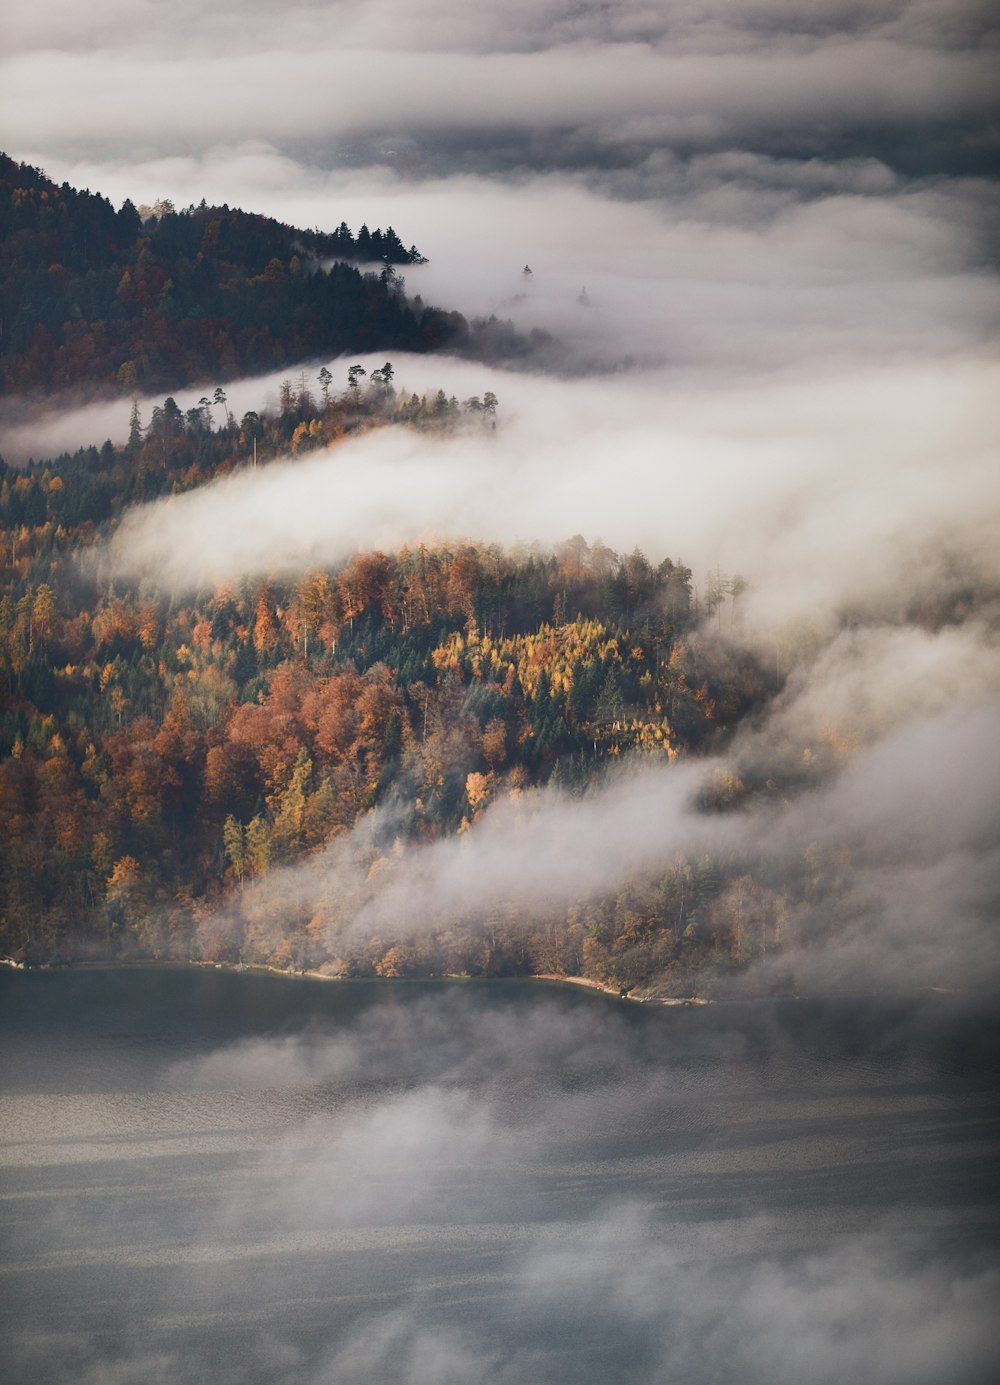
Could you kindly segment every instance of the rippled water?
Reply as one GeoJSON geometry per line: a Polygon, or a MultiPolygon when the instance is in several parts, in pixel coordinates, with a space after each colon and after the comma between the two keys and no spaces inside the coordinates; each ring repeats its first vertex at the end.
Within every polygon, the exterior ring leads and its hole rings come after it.
{"type": "Polygon", "coordinates": [[[991,1382],[1000,1376],[994,1309],[1000,1290],[996,1164],[1000,1132],[995,1101],[1000,1029],[989,1011],[937,996],[918,1002],[782,1002],[657,1011],[534,984],[326,983],[192,969],[137,969],[0,976],[4,1380],[15,1382],[457,1382],[838,1382],[851,1372],[870,1382],[991,1382]]]}

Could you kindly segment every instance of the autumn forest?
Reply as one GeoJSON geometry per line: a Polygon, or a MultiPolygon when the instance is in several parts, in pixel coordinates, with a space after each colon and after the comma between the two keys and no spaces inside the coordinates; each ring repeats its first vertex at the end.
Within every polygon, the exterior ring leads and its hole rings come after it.
{"type": "MultiPolygon", "coordinates": [[[[497,804],[526,805],[540,786],[580,801],[630,767],[707,760],[779,693],[788,670],[731,640],[745,583],[735,574],[691,572],[680,555],[658,563],[577,535],[552,550],[468,542],[366,552],[292,580],[255,578],[182,593],[124,577],[106,562],[107,544],[128,508],[385,428],[461,437],[503,430],[503,401],[487,390],[467,399],[399,390],[393,366],[290,371],[275,411],[230,412],[225,383],[239,374],[371,347],[486,351],[514,340],[501,323],[472,324],[407,298],[400,269],[423,258],[393,231],[303,232],[229,208],[121,208],[6,160],[0,165],[3,333],[0,366],[5,391],[100,390],[118,397],[129,438],[14,467],[0,461],[0,951],[18,964],[110,959],[192,960],[320,971],[332,976],[568,975],[650,994],[689,995],[770,956],[774,984],[785,984],[781,952],[814,917],[846,861],[820,845],[783,864],[746,852],[672,852],[616,889],[531,908],[493,896],[443,908],[428,927],[399,914],[359,929],[356,921],[406,868],[411,849],[473,833],[497,804]],[[186,411],[169,395],[143,418],[138,391],[219,380],[186,411]],[[300,896],[283,885],[301,864],[314,866],[315,887],[300,896]]],[[[719,816],[753,803],[783,803],[804,783],[819,783],[847,752],[833,735],[790,756],[782,774],[705,772],[696,811],[719,816]]]]}

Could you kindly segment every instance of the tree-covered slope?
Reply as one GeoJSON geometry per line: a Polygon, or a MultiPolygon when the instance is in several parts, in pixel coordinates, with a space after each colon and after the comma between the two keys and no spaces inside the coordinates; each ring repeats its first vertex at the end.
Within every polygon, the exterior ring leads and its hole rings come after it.
{"type": "Polygon", "coordinates": [[[408,302],[395,267],[422,260],[415,247],[406,250],[394,229],[352,232],[344,223],[333,233],[299,230],[270,218],[227,207],[196,206],[180,212],[161,202],[144,219],[129,201],[117,212],[105,197],[51,182],[38,170],[0,155],[0,389],[7,393],[75,389],[96,383],[110,390],[169,389],[202,379],[229,379],[241,373],[262,372],[315,355],[386,348],[424,350],[461,338],[469,329],[463,318],[408,302]],[[377,261],[381,269],[365,273],[346,261],[377,261]]]}
{"type": "MultiPolygon", "coordinates": [[[[343,566],[310,572],[298,581],[253,580],[181,596],[109,575],[79,559],[110,534],[129,504],[196,487],[243,465],[255,441],[259,463],[336,442],[346,432],[389,426],[444,432],[492,429],[497,400],[396,395],[387,381],[332,394],[322,375],[320,397],[303,385],[284,388],[281,413],[235,419],[202,407],[183,414],[169,398],[123,447],[91,448],[19,471],[0,466],[0,889],[0,953],[34,961],[85,956],[193,956],[361,971],[588,971],[601,979],[640,978],[701,958],[704,940],[664,934],[665,918],[649,903],[642,944],[608,901],[593,906],[605,924],[585,930],[567,914],[532,942],[511,918],[495,924],[489,948],[476,928],[415,943],[404,932],[349,946],[329,921],[310,930],[311,916],[274,918],[263,908],[228,932],[208,922],[227,901],[247,901],[276,868],[306,862],[379,809],[390,813],[393,837],[415,847],[468,830],[488,806],[534,785],[554,783],[577,794],[630,754],[661,762],[708,747],[774,689],[751,657],[735,658],[695,638],[690,573],[682,564],[617,553],[577,537],[555,553],[512,554],[482,543],[359,554],[343,566]]],[[[662,907],[691,925],[722,879],[674,861],[678,890],[662,907]]]]}
{"type": "MultiPolygon", "coordinates": [[[[737,638],[743,581],[713,572],[697,597],[689,568],[573,538],[547,552],[468,542],[365,552],[287,580],[259,575],[187,592],[160,587],[151,571],[134,581],[98,557],[133,504],[197,488],[257,461],[299,456],[370,428],[494,432],[497,400],[396,394],[388,361],[369,384],[285,383],[278,412],[231,417],[224,396],[183,413],[171,398],[133,426],[130,439],[0,473],[0,956],[26,962],[155,957],[318,969],[332,975],[581,975],[603,984],[682,996],[753,969],[757,984],[794,986],[796,957],[837,942],[877,927],[882,910],[867,845],[854,831],[816,829],[816,808],[843,779],[856,749],[849,728],[789,716],[789,695],[816,653],[814,630],[776,650],[737,638]],[[574,840],[582,823],[602,868],[589,874],[574,840]],[[673,832],[662,794],[682,796],[684,831],[673,832]],[[620,784],[639,795],[632,817],[617,823],[620,784]],[[646,846],[634,853],[628,835],[641,829],[646,846]]],[[[907,627],[933,633],[996,612],[997,592],[958,573],[949,587],[934,583],[905,611],[907,627]]]]}

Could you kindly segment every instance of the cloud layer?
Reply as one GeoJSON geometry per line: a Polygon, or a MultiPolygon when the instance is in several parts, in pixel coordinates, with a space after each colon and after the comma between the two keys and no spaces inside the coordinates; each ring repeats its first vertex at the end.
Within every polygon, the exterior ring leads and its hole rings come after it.
{"type": "MultiPolygon", "coordinates": [[[[834,1383],[852,1375],[880,1385],[977,1385],[995,1376],[993,1188],[970,1138],[982,1111],[962,1105],[972,1040],[927,1096],[912,1029],[884,996],[889,989],[996,982],[999,778],[995,594],[998,572],[996,191],[990,180],[996,32],[988,5],[937,0],[629,4],[505,1],[486,10],[449,0],[274,5],[42,0],[6,14],[0,113],[11,154],[120,199],[229,202],[301,225],[392,224],[431,259],[406,280],[429,301],[553,331],[552,360],[505,373],[446,359],[394,361],[401,387],[499,395],[501,428],[489,441],[382,433],[128,514],[104,561],[115,572],[184,589],[268,571],[292,577],[363,547],[438,537],[554,543],[576,532],[749,579],[744,619],[726,637],[753,643],[791,672],[783,694],[714,761],[621,777],[577,800],[547,790],[495,805],[461,839],[394,851],[390,810],[294,872],[274,872],[255,901],[274,916],[328,907],[360,933],[400,921],[419,929],[490,894],[528,916],[687,851],[728,853],[778,871],[820,848],[840,863],[790,950],[800,981],[879,990],[875,1037],[860,1022],[765,1038],[725,1016],[683,1012],[685,1040],[662,1044],[632,1022],[676,1017],[591,1007],[569,1014],[438,1001],[329,1032],[256,1037],[175,1063],[155,1093],[60,1098],[53,1129],[77,1119],[79,1140],[43,1140],[37,1101],[13,1112],[33,1139],[14,1272],[40,1334],[18,1348],[25,1378],[68,1374],[93,1385],[214,1379],[264,1382],[531,1385],[593,1379],[834,1383]],[[795,786],[710,818],[692,807],[703,776],[717,770],[795,786]],[[50,1291],[72,1263],[130,1316],[110,1323],[50,1291]],[[95,1202],[37,1183],[43,1161],[87,1169],[95,1202]],[[910,622],[933,596],[968,602],[944,629],[910,622]],[[843,747],[835,768],[809,778],[819,742],[843,747]],[[372,881],[355,858],[368,844],[388,862],[372,881]],[[737,1059],[761,1062],[741,1093],[737,1059]]],[[[127,404],[6,432],[4,446],[18,458],[125,432],[127,404]]],[[[236,411],[266,405],[272,380],[231,386],[236,411]]]]}
{"type": "Polygon", "coordinates": [[[602,4],[532,6],[509,0],[484,15],[447,0],[410,8],[389,0],[362,8],[298,3],[276,17],[259,3],[229,3],[207,20],[186,3],[137,9],[107,1],[81,16],[72,6],[52,1],[9,19],[4,124],[15,147],[100,148],[105,154],[137,145],[169,150],[249,135],[319,149],[335,144],[340,159],[370,150],[410,167],[474,165],[486,155],[494,165],[630,165],[665,144],[687,153],[752,144],[815,154],[825,146],[881,142],[904,153],[915,125],[925,129],[925,162],[945,131],[963,131],[968,156],[977,152],[970,136],[995,110],[990,19],[985,5],[934,0],[860,7],[837,0],[807,8],[779,3],[684,5],[658,11],[634,2],[611,12],[602,4]]]}
{"type": "Polygon", "coordinates": [[[325,452],[228,478],[202,490],[131,511],[111,544],[110,559],[117,570],[184,589],[266,572],[294,577],[320,564],[340,562],[358,548],[395,547],[428,539],[558,543],[577,531],[627,552],[638,543],[657,559],[668,556],[688,562],[701,577],[717,564],[750,580],[749,609],[760,619],[808,618],[822,624],[848,604],[903,609],[919,590],[944,582],[946,565],[957,556],[986,583],[998,580],[993,437],[988,401],[996,387],[996,369],[978,361],[931,367],[913,365],[822,380],[766,379],[726,387],[713,382],[679,393],[662,375],[567,383],[489,372],[439,359],[396,361],[402,387],[438,379],[462,392],[492,386],[501,400],[499,433],[446,440],[385,429],[325,452]]]}
{"type": "MultiPolygon", "coordinates": [[[[743,732],[727,760],[627,774],[579,799],[550,789],[500,801],[484,813],[471,833],[425,845],[403,846],[391,810],[380,810],[303,865],[274,869],[232,906],[279,936],[306,918],[322,922],[332,954],[372,936],[413,938],[428,930],[459,926],[488,932],[495,918],[512,917],[526,933],[548,917],[593,898],[614,897],[630,880],[658,878],[677,857],[747,863],[760,879],[796,878],[812,853],[837,867],[804,917],[786,920],[776,965],[802,991],[836,988],[900,991],[940,986],[978,989],[999,972],[1000,946],[995,927],[1000,859],[995,806],[1000,792],[1000,707],[991,695],[998,667],[994,649],[989,689],[934,716],[919,715],[904,696],[896,710],[894,731],[882,737],[862,713],[838,727],[810,721],[825,686],[813,675],[801,704],[790,698],[776,718],[778,725],[743,732]],[[699,813],[695,801],[714,770],[755,769],[759,777],[787,775],[797,756],[809,762],[818,734],[852,734],[871,739],[833,779],[808,774],[796,794],[722,816],[699,813]]],[[[738,982],[752,992],[771,983],[765,960],[738,982]]],[[[969,664],[960,657],[955,673],[960,677],[969,664]]],[[[834,665],[828,656],[822,666],[828,679],[834,665]]]]}
{"type": "MultiPolygon", "coordinates": [[[[406,858],[412,889],[386,882],[357,926],[374,926],[407,903],[422,918],[441,897],[458,904],[478,871],[501,892],[513,858],[526,889],[565,891],[529,848],[535,839],[597,890],[679,848],[803,853],[811,840],[849,843],[856,859],[840,893],[912,979],[928,980],[943,959],[934,942],[943,915],[960,919],[961,954],[990,959],[987,822],[996,766],[976,753],[995,676],[994,609],[1000,548],[996,478],[997,195],[985,175],[993,36],[985,6],[935,3],[786,5],[648,7],[509,3],[485,17],[444,1],[419,8],[295,5],[276,22],[263,5],[224,8],[196,27],[188,6],[149,9],[144,27],[123,27],[118,4],[65,15],[57,5],[15,19],[7,74],[15,141],[56,173],[124,198],[232,201],[304,224],[393,223],[431,257],[406,280],[429,301],[554,332],[550,356],[504,372],[440,357],[394,361],[401,389],[500,396],[499,433],[443,440],[387,430],[130,512],[101,560],[105,571],[186,591],[252,575],[296,576],[365,548],[440,539],[556,543],[574,533],[690,563],[700,581],[717,566],[751,583],[728,638],[752,644],[792,678],[767,722],[743,729],[730,756],[748,782],[803,779],[788,766],[832,726],[857,763],[795,805],[708,824],[690,812],[693,771],[621,782],[582,805],[547,796],[491,809],[471,838],[406,858]],[[950,632],[905,627],[930,607],[977,614],[950,632]],[[40,74],[64,96],[45,100],[40,74]]],[[[7,431],[12,456],[126,428],[126,410],[94,410],[7,431]]],[[[325,858],[279,884],[298,903],[327,892],[344,866],[325,858]]],[[[234,410],[268,406],[274,379],[230,386],[234,410]]],[[[856,966],[856,930],[845,929],[842,971],[856,966]]]]}

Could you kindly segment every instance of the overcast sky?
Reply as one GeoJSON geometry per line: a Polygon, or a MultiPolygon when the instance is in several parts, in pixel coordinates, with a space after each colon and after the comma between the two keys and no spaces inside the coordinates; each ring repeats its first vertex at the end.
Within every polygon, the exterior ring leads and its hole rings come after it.
{"type": "Polygon", "coordinates": [[[987,154],[979,132],[996,96],[990,62],[997,38],[990,5],[957,0],[821,0],[799,4],[776,0],[659,6],[562,0],[500,0],[487,11],[455,0],[373,0],[363,5],[295,0],[280,9],[262,0],[228,0],[208,13],[196,3],[102,0],[82,8],[68,0],[43,0],[36,5],[9,7],[3,36],[9,57],[3,126],[18,150],[131,158],[146,151],[196,156],[214,143],[252,137],[309,150],[322,166],[360,159],[395,160],[408,173],[431,167],[640,168],[655,182],[659,155],[738,149],[832,158],[871,151],[934,172],[957,159],[972,167],[987,154]]]}

